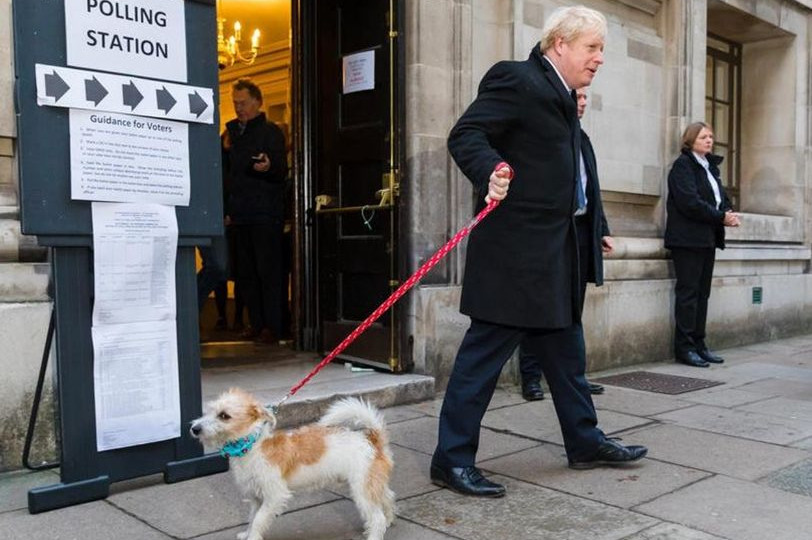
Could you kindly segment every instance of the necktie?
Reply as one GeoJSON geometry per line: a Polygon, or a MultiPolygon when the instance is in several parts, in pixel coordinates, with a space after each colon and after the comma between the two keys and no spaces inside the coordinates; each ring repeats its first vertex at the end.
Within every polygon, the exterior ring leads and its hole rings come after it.
{"type": "MultiPolygon", "coordinates": [[[[575,194],[577,205],[577,210],[580,211],[584,210],[586,206],[586,198],[581,180],[580,166],[581,146],[581,125],[576,112],[576,116],[573,139],[574,143],[575,167],[575,194]]],[[[571,95],[576,104],[576,110],[577,112],[577,98],[576,91],[572,90],[571,95]]]]}

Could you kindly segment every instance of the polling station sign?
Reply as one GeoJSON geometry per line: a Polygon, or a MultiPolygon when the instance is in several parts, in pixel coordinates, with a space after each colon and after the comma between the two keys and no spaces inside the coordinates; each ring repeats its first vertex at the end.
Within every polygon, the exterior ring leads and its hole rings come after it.
{"type": "Polygon", "coordinates": [[[67,65],[73,66],[185,82],[187,78],[185,13],[184,0],[64,0],[67,54],[67,65]]]}

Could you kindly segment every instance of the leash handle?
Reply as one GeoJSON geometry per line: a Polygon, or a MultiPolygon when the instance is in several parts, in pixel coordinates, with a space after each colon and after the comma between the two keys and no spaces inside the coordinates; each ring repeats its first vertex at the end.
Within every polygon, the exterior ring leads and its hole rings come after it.
{"type": "Polygon", "coordinates": [[[320,371],[343,351],[361,334],[367,329],[421,279],[442,259],[455,247],[492,211],[499,205],[500,201],[491,200],[466,226],[461,229],[444,245],[438,250],[411,276],[393,292],[390,296],[357,327],[298,383],[290,389],[288,393],[275,405],[270,408],[276,413],[281,405],[296,393],[305,385],[320,371]]]}

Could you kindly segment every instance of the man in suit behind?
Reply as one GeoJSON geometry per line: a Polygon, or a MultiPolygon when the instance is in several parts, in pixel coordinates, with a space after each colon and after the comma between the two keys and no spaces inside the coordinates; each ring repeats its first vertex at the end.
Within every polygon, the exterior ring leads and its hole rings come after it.
{"type": "Polygon", "coordinates": [[[449,381],[440,415],[438,444],[433,455],[430,474],[433,482],[466,495],[497,497],[504,495],[504,487],[485,478],[475,466],[481,422],[504,364],[522,340],[539,360],[549,385],[562,432],[570,468],[582,469],[607,464],[623,464],[639,460],[648,451],[642,446],[624,446],[607,438],[597,426],[596,414],[584,375],[585,365],[583,334],[580,319],[579,243],[576,216],[589,211],[580,176],[581,132],[572,90],[590,85],[603,60],[606,19],[599,12],[580,6],[557,9],[546,22],[541,42],[524,62],[498,62],[481,80],[478,95],[451,131],[448,141],[449,152],[476,189],[479,210],[491,199],[502,203],[473,230],[469,239],[460,311],[471,317],[471,324],[460,346],[449,381]]]}
{"type": "MultiPolygon", "coordinates": [[[[586,213],[576,218],[576,227],[580,227],[578,239],[586,238],[586,242],[579,242],[580,298],[580,312],[582,315],[587,282],[591,282],[598,286],[603,285],[603,255],[612,253],[614,244],[602,206],[600,187],[598,179],[596,158],[590,139],[582,129],[581,134],[581,148],[582,166],[579,170],[588,203],[586,213]]],[[[523,398],[529,401],[541,400],[545,397],[541,385],[542,370],[540,360],[525,347],[520,346],[519,365],[523,398]]],[[[585,88],[576,90],[577,112],[579,120],[583,117],[588,99],[585,88]]],[[[587,380],[590,393],[595,395],[604,393],[604,386],[587,380]]]]}

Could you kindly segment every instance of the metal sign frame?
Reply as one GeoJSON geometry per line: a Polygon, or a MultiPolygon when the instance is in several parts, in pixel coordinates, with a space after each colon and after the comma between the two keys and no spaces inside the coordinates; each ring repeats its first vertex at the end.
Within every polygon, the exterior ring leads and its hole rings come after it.
{"type": "MultiPolygon", "coordinates": [[[[35,513],[107,497],[111,482],[162,472],[167,483],[225,471],[229,463],[218,455],[204,455],[201,445],[182,427],[180,438],[102,452],[97,451],[94,401],[91,326],[93,299],[91,202],[70,199],[70,135],[68,125],[69,109],[36,105],[35,63],[66,67],[64,0],[13,0],[16,84],[15,91],[18,131],[22,233],[37,235],[40,245],[51,246],[57,337],[56,351],[61,439],[61,483],[29,490],[28,499],[29,512],[35,513]]],[[[194,246],[208,243],[208,237],[222,234],[221,169],[217,111],[213,124],[191,123],[189,129],[191,196],[189,207],[176,207],[179,235],[176,268],[177,319],[181,425],[185,426],[201,412],[200,363],[194,256],[194,246]]],[[[185,0],[188,84],[206,88],[218,88],[215,0],[185,0]]]]}

